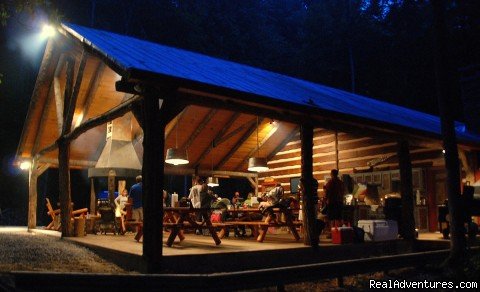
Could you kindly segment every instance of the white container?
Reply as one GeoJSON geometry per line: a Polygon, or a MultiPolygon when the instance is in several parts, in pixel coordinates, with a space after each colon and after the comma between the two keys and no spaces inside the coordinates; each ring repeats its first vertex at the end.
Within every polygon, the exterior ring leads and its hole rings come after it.
{"type": "Polygon", "coordinates": [[[178,195],[175,191],[172,195],[171,202],[171,206],[174,207],[178,207],[178,195]]]}
{"type": "Polygon", "coordinates": [[[396,221],[392,220],[358,220],[358,227],[363,229],[365,233],[364,234],[364,241],[382,241],[393,240],[397,239],[398,231],[398,225],[396,221]]]}

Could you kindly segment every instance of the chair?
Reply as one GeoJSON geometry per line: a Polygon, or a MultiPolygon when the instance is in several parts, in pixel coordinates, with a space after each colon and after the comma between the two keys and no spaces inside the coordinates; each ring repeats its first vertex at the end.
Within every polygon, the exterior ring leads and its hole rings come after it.
{"type": "MultiPolygon", "coordinates": [[[[60,220],[60,209],[56,209],[54,210],[50,202],[49,198],[46,198],[46,200],[47,214],[51,217],[52,221],[44,228],[46,229],[55,230],[59,231],[61,227],[60,220]]],[[[88,212],[88,208],[83,208],[81,209],[73,210],[71,214],[72,216],[72,221],[76,215],[83,216],[88,212]]]]}

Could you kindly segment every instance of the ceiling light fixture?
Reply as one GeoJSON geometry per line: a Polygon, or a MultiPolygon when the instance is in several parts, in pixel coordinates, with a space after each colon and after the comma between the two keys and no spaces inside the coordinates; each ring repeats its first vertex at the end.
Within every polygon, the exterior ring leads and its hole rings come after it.
{"type": "Polygon", "coordinates": [[[167,149],[165,162],[169,164],[176,165],[184,165],[189,163],[188,156],[186,149],[178,149],[178,126],[180,121],[179,119],[175,126],[176,128],[176,134],[175,132],[176,138],[176,144],[175,148],[171,148],[167,149]]]}
{"type": "Polygon", "coordinates": [[[259,139],[258,135],[259,119],[257,115],[256,135],[257,149],[257,156],[255,157],[250,157],[248,161],[248,171],[259,172],[263,172],[268,170],[267,159],[264,157],[260,157],[259,152],[259,139]]]}

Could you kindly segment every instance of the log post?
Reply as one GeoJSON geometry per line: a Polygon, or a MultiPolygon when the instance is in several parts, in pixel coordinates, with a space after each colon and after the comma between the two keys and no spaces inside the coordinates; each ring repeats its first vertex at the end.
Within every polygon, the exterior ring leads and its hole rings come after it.
{"type": "Polygon", "coordinates": [[[42,175],[50,166],[50,164],[44,164],[38,168],[38,157],[35,156],[32,161],[32,165],[29,172],[29,195],[28,218],[28,231],[31,231],[31,229],[35,229],[37,224],[37,210],[38,194],[37,185],[38,177],[42,175]]]}
{"type": "Polygon", "coordinates": [[[66,62],[67,66],[66,71],[66,80],[64,92],[63,128],[60,137],[57,141],[58,149],[59,171],[59,192],[61,213],[62,237],[68,237],[73,236],[73,226],[70,224],[72,215],[70,173],[70,140],[66,139],[66,135],[70,133],[71,131],[72,122],[77,99],[83,77],[83,73],[86,63],[87,57],[87,53],[83,51],[76,78],[74,73],[75,69],[75,61],[73,57],[67,58],[66,62]]]}
{"type": "Polygon", "coordinates": [[[37,189],[37,177],[38,179],[36,168],[37,170],[37,159],[33,159],[31,167],[29,171],[29,194],[28,217],[28,231],[35,228],[37,224],[37,218],[36,214],[37,210],[37,200],[38,196],[37,189]]]}
{"type": "Polygon", "coordinates": [[[94,180],[93,176],[90,181],[90,205],[89,210],[90,214],[96,215],[96,198],[94,180]]]}
{"type": "Polygon", "coordinates": [[[144,136],[143,145],[144,149],[142,170],[143,184],[143,204],[144,216],[143,229],[144,233],[143,242],[143,259],[145,260],[147,273],[155,273],[161,270],[163,247],[163,209],[164,151],[164,141],[166,121],[165,114],[168,110],[166,104],[162,104],[159,93],[152,89],[147,89],[144,95],[143,105],[142,109],[143,115],[143,128],[144,136]]]}
{"type": "Polygon", "coordinates": [[[302,201],[302,212],[304,212],[303,220],[304,234],[304,244],[311,246],[314,248],[318,247],[319,237],[316,226],[316,218],[315,205],[316,201],[318,184],[313,175],[313,127],[310,125],[303,125],[300,127],[301,145],[301,172],[302,194],[303,198],[302,201]]]}
{"type": "Polygon", "coordinates": [[[414,208],[413,190],[412,175],[412,166],[411,162],[409,149],[409,145],[408,141],[404,140],[399,140],[397,146],[397,152],[399,163],[401,186],[400,186],[402,206],[402,212],[401,225],[399,226],[399,230],[401,235],[404,239],[411,240],[415,239],[415,231],[414,208]]]}

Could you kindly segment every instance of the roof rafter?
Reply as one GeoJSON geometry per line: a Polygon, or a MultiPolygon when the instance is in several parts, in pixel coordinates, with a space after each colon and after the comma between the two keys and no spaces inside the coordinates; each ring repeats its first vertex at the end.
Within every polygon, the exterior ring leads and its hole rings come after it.
{"type": "Polygon", "coordinates": [[[192,164],[195,170],[198,167],[200,162],[206,157],[215,146],[219,146],[214,142],[221,138],[224,134],[238,118],[241,114],[239,112],[235,112],[217,134],[210,142],[208,147],[204,150],[197,160],[192,164]]]}
{"type": "Polygon", "coordinates": [[[239,164],[235,169],[236,170],[240,169],[243,165],[244,163],[248,161],[248,159],[264,145],[273,135],[278,129],[280,125],[280,124],[277,123],[277,124],[273,126],[265,136],[246,156],[239,164]]]}
{"type": "Polygon", "coordinates": [[[280,144],[272,151],[267,155],[267,161],[271,160],[276,154],[277,153],[282,149],[296,136],[300,129],[300,127],[298,126],[294,128],[280,144]]]}
{"type": "Polygon", "coordinates": [[[81,124],[86,118],[88,114],[90,107],[93,101],[95,95],[98,89],[99,84],[104,71],[106,66],[104,62],[99,62],[98,66],[97,66],[93,75],[89,83],[84,102],[82,106],[82,112],[83,114],[80,121],[77,122],[77,124],[81,124]]]}
{"type": "Polygon", "coordinates": [[[189,138],[180,148],[181,149],[188,149],[193,142],[207,125],[215,115],[216,114],[218,110],[216,109],[211,109],[209,112],[201,122],[196,128],[195,130],[189,138]]]}
{"type": "MultiPolygon", "coordinates": [[[[214,169],[217,169],[223,166],[231,157],[241,146],[251,135],[255,130],[256,129],[256,125],[255,120],[254,122],[241,138],[237,142],[235,146],[227,153],[217,165],[215,165],[214,169]]],[[[263,122],[263,118],[259,118],[259,123],[263,122]]]]}

